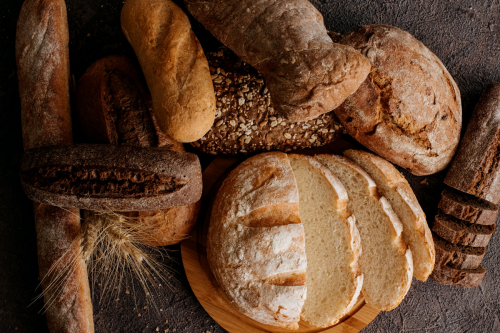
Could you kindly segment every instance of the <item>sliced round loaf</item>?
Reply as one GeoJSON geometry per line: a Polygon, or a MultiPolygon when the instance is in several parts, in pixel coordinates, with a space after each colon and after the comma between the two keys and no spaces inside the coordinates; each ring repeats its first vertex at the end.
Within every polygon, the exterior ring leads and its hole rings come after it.
{"type": "Polygon", "coordinates": [[[289,155],[290,162],[297,181],[300,200],[300,217],[305,230],[307,265],[307,295],[301,315],[302,319],[317,327],[327,327],[335,324],[350,311],[355,304],[361,291],[363,278],[358,263],[358,258],[361,253],[361,248],[359,234],[355,224],[355,220],[347,209],[347,194],[341,182],[327,169],[312,157],[301,155],[289,155]]]}
{"type": "Polygon", "coordinates": [[[412,253],[414,268],[413,274],[418,280],[425,281],[432,272],[434,267],[435,257],[435,251],[431,232],[428,226],[424,212],[420,206],[416,197],[407,181],[401,173],[390,163],[376,155],[361,151],[355,150],[349,150],[344,152],[345,156],[359,165],[367,172],[377,185],[377,191],[388,200],[403,225],[403,238],[405,242],[410,248],[412,253]]]}
{"type": "Polygon", "coordinates": [[[359,27],[342,38],[341,43],[355,48],[368,57],[372,66],[371,72],[366,80],[357,91],[348,98],[335,112],[349,134],[371,150],[392,162],[405,168],[415,175],[428,175],[443,170],[450,162],[458,146],[462,122],[461,98],[457,85],[441,61],[424,45],[407,32],[394,27],[383,25],[370,25],[359,27]]]}
{"type": "Polygon", "coordinates": [[[388,311],[394,309],[403,299],[411,285],[413,270],[412,253],[403,240],[401,235],[403,227],[397,216],[392,209],[390,203],[383,197],[379,197],[375,183],[365,171],[348,159],[333,155],[319,155],[315,158],[324,165],[341,180],[347,191],[349,197],[348,208],[356,218],[356,224],[360,234],[363,252],[360,258],[360,267],[364,276],[363,293],[367,303],[378,309],[388,311]]]}
{"type": "Polygon", "coordinates": [[[238,310],[249,317],[261,323],[293,329],[297,329],[303,304],[306,297],[306,260],[304,226],[300,223],[299,210],[299,195],[295,178],[286,154],[277,152],[261,154],[248,159],[242,163],[227,176],[218,192],[212,208],[207,244],[207,255],[210,267],[218,283],[238,310]]]}

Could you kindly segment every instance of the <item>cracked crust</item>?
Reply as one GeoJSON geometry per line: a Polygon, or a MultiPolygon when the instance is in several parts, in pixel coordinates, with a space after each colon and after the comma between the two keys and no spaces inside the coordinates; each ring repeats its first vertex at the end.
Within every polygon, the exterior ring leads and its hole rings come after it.
{"type": "Polygon", "coordinates": [[[453,79],[440,60],[420,42],[408,33],[397,28],[384,25],[371,25],[359,27],[342,38],[341,43],[351,46],[358,50],[370,60],[372,67],[370,74],[357,91],[346,100],[335,112],[348,132],[361,143],[376,153],[416,175],[428,175],[443,170],[450,162],[458,146],[462,122],[461,99],[459,90],[453,79]]]}

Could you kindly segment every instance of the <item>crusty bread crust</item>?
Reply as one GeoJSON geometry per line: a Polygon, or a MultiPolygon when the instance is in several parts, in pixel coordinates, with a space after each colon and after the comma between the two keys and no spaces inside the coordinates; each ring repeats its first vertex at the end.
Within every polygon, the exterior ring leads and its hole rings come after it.
{"type": "Polygon", "coordinates": [[[208,64],[201,45],[191,29],[191,25],[187,16],[176,4],[169,0],[127,0],[123,7],[121,15],[121,23],[123,32],[133,48],[139,60],[152,96],[154,112],[159,125],[163,132],[179,142],[192,142],[201,138],[212,126],[215,115],[215,95],[208,64]]]}
{"type": "Polygon", "coordinates": [[[304,228],[300,222],[298,189],[295,178],[286,154],[276,152],[262,154],[249,158],[232,171],[224,181],[213,204],[207,242],[207,256],[210,267],[218,283],[238,310],[249,317],[261,323],[293,329],[297,329],[301,311],[306,295],[306,265],[304,228]]]}

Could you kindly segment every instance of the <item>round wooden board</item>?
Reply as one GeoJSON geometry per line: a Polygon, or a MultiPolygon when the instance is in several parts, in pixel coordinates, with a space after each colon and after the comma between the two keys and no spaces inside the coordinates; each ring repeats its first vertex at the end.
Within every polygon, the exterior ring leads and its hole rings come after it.
{"type": "MultiPolygon", "coordinates": [[[[352,311],[337,325],[326,328],[313,328],[303,321],[299,322],[300,328],[296,331],[292,331],[259,323],[243,315],[232,305],[222,289],[218,285],[209,267],[206,255],[206,239],[213,200],[224,179],[228,173],[248,157],[217,157],[203,173],[203,205],[197,225],[190,237],[181,243],[181,251],[184,268],[191,287],[195,295],[207,313],[225,329],[231,333],[275,332],[304,332],[352,333],[359,332],[373,320],[380,311],[373,308],[364,302],[361,296],[352,311]]],[[[334,153],[341,154],[345,149],[352,148],[350,144],[339,139],[336,143],[319,148],[299,152],[304,154],[334,153]]]]}

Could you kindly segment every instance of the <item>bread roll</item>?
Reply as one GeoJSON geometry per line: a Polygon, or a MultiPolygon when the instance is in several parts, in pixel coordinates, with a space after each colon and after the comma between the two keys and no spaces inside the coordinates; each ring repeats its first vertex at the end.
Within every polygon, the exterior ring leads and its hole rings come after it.
{"type": "Polygon", "coordinates": [[[206,58],[200,44],[193,32],[188,18],[179,7],[169,0],[127,0],[123,7],[121,15],[121,23],[123,32],[133,48],[139,60],[152,96],[154,114],[162,131],[179,142],[192,142],[201,138],[212,126],[215,114],[215,95],[206,58]]]}
{"type": "Polygon", "coordinates": [[[347,132],[362,144],[377,154],[417,175],[428,175],[443,170],[450,162],[458,146],[462,122],[461,98],[457,85],[443,64],[430,50],[408,33],[395,27],[383,25],[370,25],[358,27],[344,36],[340,43],[351,46],[360,51],[370,59],[372,67],[367,79],[354,94],[349,97],[335,112],[344,126],[347,132]]]}

